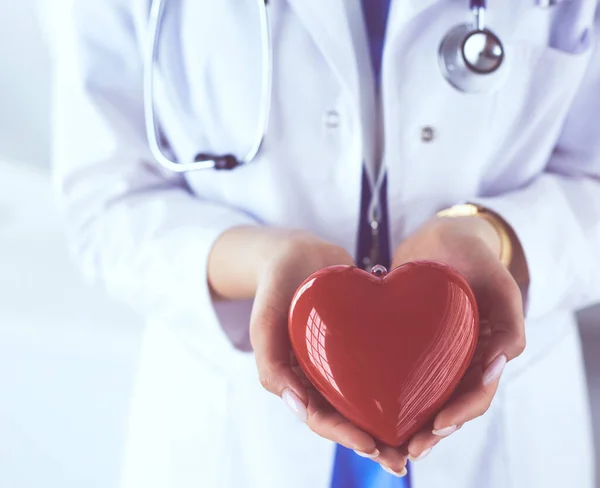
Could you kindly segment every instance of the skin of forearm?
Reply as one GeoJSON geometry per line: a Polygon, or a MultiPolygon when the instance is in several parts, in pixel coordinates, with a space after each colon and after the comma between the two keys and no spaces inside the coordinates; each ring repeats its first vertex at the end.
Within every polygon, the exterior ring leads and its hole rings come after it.
{"type": "Polygon", "coordinates": [[[208,267],[208,281],[214,298],[218,300],[230,300],[249,299],[254,297],[261,274],[269,270],[269,263],[273,263],[280,254],[287,252],[292,252],[295,248],[301,255],[303,249],[324,244],[323,241],[307,232],[300,230],[249,226],[231,228],[222,234],[215,243],[209,256],[208,267]]]}
{"type": "Polygon", "coordinates": [[[258,276],[268,257],[276,247],[276,242],[282,238],[281,232],[265,227],[235,227],[224,232],[216,241],[209,256],[208,267],[208,281],[214,297],[219,300],[225,300],[248,299],[254,296],[256,290],[258,276]]]}

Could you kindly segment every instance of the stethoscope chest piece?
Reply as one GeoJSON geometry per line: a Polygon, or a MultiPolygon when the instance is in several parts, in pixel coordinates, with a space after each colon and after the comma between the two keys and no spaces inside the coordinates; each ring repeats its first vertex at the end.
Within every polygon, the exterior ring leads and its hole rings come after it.
{"type": "Polygon", "coordinates": [[[484,26],[483,19],[484,7],[476,7],[472,9],[475,16],[475,23],[467,23],[459,25],[449,31],[440,44],[438,59],[441,71],[444,77],[453,87],[462,92],[471,93],[491,92],[497,89],[503,81],[506,70],[506,55],[504,46],[498,36],[484,26]]]}

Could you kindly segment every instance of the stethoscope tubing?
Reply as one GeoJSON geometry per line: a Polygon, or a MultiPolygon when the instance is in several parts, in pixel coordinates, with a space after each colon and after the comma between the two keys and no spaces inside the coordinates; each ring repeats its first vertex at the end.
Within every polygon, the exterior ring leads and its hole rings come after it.
{"type": "MultiPolygon", "coordinates": [[[[224,158],[205,154],[198,154],[191,162],[179,162],[166,155],[164,150],[159,141],[160,128],[157,121],[154,103],[155,85],[155,69],[158,64],[158,51],[164,16],[165,0],[152,0],[151,5],[148,26],[148,41],[144,55],[143,85],[144,99],[144,111],[147,137],[151,152],[160,166],[170,171],[181,173],[198,170],[215,169],[221,169],[217,162],[224,158]]],[[[273,46],[268,15],[267,0],[257,0],[260,20],[262,69],[261,78],[261,89],[259,115],[256,130],[251,146],[242,160],[236,160],[235,166],[245,165],[255,160],[263,144],[269,121],[272,99],[273,63],[273,46]]]]}

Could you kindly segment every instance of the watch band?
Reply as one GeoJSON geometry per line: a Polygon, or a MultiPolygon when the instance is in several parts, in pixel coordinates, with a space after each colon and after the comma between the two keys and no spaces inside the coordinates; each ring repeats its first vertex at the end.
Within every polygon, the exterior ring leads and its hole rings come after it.
{"type": "Polygon", "coordinates": [[[459,204],[443,210],[437,213],[437,217],[442,218],[475,217],[482,218],[489,222],[496,231],[500,240],[500,253],[499,258],[505,267],[509,267],[512,260],[513,249],[512,248],[512,241],[508,230],[503,220],[494,213],[483,207],[470,203],[465,204],[459,204]]]}

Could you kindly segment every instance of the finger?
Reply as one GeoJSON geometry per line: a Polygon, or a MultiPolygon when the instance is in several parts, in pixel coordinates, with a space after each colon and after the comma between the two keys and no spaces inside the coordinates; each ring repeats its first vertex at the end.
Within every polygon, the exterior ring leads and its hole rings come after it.
{"type": "Polygon", "coordinates": [[[441,441],[442,437],[434,435],[432,431],[433,429],[433,424],[429,424],[414,435],[410,440],[407,447],[408,451],[409,459],[413,461],[424,458],[430,452],[433,447],[441,441]]]}
{"type": "MultiPolygon", "coordinates": [[[[431,426],[422,429],[412,437],[408,444],[408,457],[411,462],[422,460],[428,455],[429,455],[435,446],[442,441],[443,437],[433,434],[431,426]]],[[[461,429],[464,424],[459,424],[453,433],[461,429]]]]}
{"type": "Polygon", "coordinates": [[[482,365],[486,371],[493,362],[502,356],[506,359],[506,362],[510,361],[522,354],[526,346],[526,339],[524,327],[522,322],[509,322],[491,321],[491,336],[488,343],[483,352],[482,365]]]}
{"type": "Polygon", "coordinates": [[[476,369],[472,369],[467,375],[464,380],[467,384],[473,384],[474,387],[461,392],[452,398],[435,418],[433,426],[433,434],[444,437],[454,432],[459,425],[483,415],[489,408],[496,392],[499,383],[499,379],[491,383],[484,385],[481,378],[481,372],[476,369]]]}
{"type": "Polygon", "coordinates": [[[292,370],[300,380],[302,384],[305,388],[309,389],[314,387],[300,366],[295,355],[294,355],[293,351],[290,351],[290,365],[292,370]]]}
{"type": "Polygon", "coordinates": [[[482,319],[489,331],[484,350],[482,362],[483,367],[486,371],[494,361],[503,355],[508,362],[520,355],[525,348],[526,344],[523,309],[521,293],[518,286],[508,271],[504,268],[500,268],[477,287],[478,302],[482,319]]]}
{"type": "Polygon", "coordinates": [[[357,427],[335,410],[315,389],[309,392],[309,414],[307,423],[314,432],[321,436],[355,451],[361,456],[370,458],[388,468],[397,475],[401,474],[406,465],[407,455],[399,449],[390,447],[375,441],[373,437],[357,427]]]}
{"type": "Polygon", "coordinates": [[[406,475],[407,454],[400,449],[380,444],[378,446],[380,454],[375,460],[383,466],[384,466],[395,475],[400,477],[406,475]]]}
{"type": "Polygon", "coordinates": [[[312,384],[300,366],[292,366],[292,370],[297,377],[298,377],[302,384],[305,388],[311,388],[312,384]]]}
{"type": "Polygon", "coordinates": [[[380,454],[375,441],[373,437],[357,427],[339,413],[328,403],[323,398],[317,391],[313,389],[308,392],[309,399],[307,424],[315,433],[323,437],[339,444],[345,447],[356,451],[365,457],[373,458],[377,458],[380,454]]]}
{"type": "Polygon", "coordinates": [[[282,296],[282,290],[274,290],[270,287],[260,288],[257,293],[250,323],[250,339],[254,353],[260,381],[264,388],[275,395],[282,396],[287,389],[294,395],[287,395],[284,399],[288,405],[294,408],[299,417],[305,420],[308,401],[308,395],[302,380],[293,370],[290,361],[291,348],[287,325],[287,316],[290,299],[285,292],[282,296]]]}

